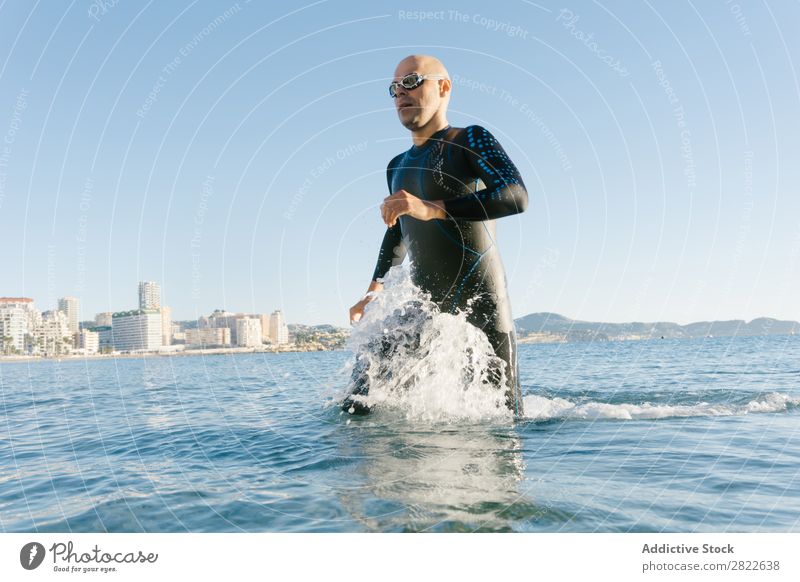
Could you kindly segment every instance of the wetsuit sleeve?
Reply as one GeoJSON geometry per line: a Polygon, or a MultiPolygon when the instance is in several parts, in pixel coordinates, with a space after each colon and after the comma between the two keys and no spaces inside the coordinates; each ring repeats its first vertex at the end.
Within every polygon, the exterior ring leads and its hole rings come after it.
{"type": "Polygon", "coordinates": [[[459,145],[464,157],[464,163],[468,166],[469,174],[481,180],[486,187],[473,193],[446,200],[445,209],[449,218],[478,221],[495,219],[524,212],[528,204],[528,195],[519,172],[502,147],[490,132],[481,126],[474,125],[466,128],[459,145]]]}
{"type": "MultiPolygon", "coordinates": [[[[400,227],[400,221],[397,220],[394,226],[387,228],[379,252],[377,262],[372,279],[374,281],[385,276],[391,267],[402,264],[407,252],[405,245],[402,240],[402,233],[400,227]]],[[[391,175],[395,159],[391,161],[387,169],[387,184],[391,195],[391,175]]]]}
{"type": "Polygon", "coordinates": [[[376,266],[372,278],[373,281],[384,277],[391,267],[402,264],[406,254],[406,250],[402,239],[399,219],[393,227],[387,228],[379,253],[376,266]]]}

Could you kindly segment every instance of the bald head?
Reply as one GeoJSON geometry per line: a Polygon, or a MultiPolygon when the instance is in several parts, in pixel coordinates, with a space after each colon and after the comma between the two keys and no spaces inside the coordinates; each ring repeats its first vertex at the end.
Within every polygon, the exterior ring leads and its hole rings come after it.
{"type": "Polygon", "coordinates": [[[441,61],[435,57],[428,55],[411,55],[401,60],[397,66],[395,72],[395,77],[401,77],[413,72],[417,72],[423,74],[440,75],[449,79],[449,74],[441,61]]]}
{"type": "Polygon", "coordinates": [[[416,135],[429,135],[447,124],[446,115],[451,89],[451,83],[448,72],[440,60],[430,55],[410,55],[399,62],[394,73],[394,81],[399,81],[404,77],[412,73],[417,73],[427,77],[420,86],[413,89],[406,89],[402,86],[397,88],[397,96],[395,100],[395,104],[399,118],[402,124],[416,135]]]}

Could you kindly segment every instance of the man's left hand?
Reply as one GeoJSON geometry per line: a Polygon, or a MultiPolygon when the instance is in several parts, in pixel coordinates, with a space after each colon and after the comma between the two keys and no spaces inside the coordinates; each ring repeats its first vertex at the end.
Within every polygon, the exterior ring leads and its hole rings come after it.
{"type": "Polygon", "coordinates": [[[382,218],[388,227],[394,226],[399,216],[406,215],[425,221],[436,219],[442,219],[446,218],[443,201],[425,201],[402,189],[384,199],[381,209],[382,218]]]}

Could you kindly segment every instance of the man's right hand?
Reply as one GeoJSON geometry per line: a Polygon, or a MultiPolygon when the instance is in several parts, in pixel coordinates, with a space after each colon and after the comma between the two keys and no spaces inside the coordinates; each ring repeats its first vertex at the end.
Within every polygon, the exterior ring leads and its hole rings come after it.
{"type": "Polygon", "coordinates": [[[351,325],[355,324],[362,318],[364,310],[366,306],[372,299],[365,297],[350,308],[350,321],[351,325]]]}
{"type": "Polygon", "coordinates": [[[380,208],[383,221],[390,228],[395,225],[399,216],[406,215],[424,221],[428,221],[434,219],[445,219],[447,215],[444,209],[444,201],[440,200],[432,201],[426,201],[410,193],[402,189],[385,198],[380,208]]]}
{"type": "Polygon", "coordinates": [[[375,291],[369,291],[363,298],[350,308],[350,321],[351,325],[355,324],[362,318],[366,305],[374,299],[375,295],[375,291]]]}
{"type": "Polygon", "coordinates": [[[370,284],[366,293],[363,298],[350,308],[350,321],[351,325],[357,323],[362,318],[365,307],[370,302],[375,299],[375,295],[383,290],[383,284],[374,279],[370,284]]]}

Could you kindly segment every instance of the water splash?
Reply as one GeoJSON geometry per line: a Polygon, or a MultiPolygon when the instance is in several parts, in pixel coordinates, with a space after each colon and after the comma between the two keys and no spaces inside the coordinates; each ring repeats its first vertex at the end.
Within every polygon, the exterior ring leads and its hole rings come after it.
{"type": "Polygon", "coordinates": [[[436,422],[451,422],[457,420],[512,419],[512,414],[505,405],[505,374],[503,361],[496,356],[485,334],[467,321],[468,312],[442,313],[430,297],[412,283],[408,270],[396,265],[384,277],[384,288],[366,308],[363,317],[354,327],[347,346],[355,355],[347,368],[357,383],[364,382],[370,387],[367,395],[353,395],[354,400],[372,408],[399,412],[407,418],[436,422]]]}
{"type": "MultiPolygon", "coordinates": [[[[369,386],[368,395],[352,395],[354,401],[379,411],[397,413],[409,420],[451,423],[463,421],[498,420],[509,423],[514,417],[505,405],[504,389],[505,379],[503,361],[496,356],[485,334],[467,321],[468,312],[442,313],[430,297],[414,285],[407,270],[398,265],[389,271],[384,280],[384,290],[366,307],[363,318],[354,327],[346,347],[355,354],[343,371],[352,379],[348,391],[360,381],[369,386]],[[500,373],[502,385],[492,381],[492,375],[500,373]]],[[[652,420],[681,417],[739,416],[756,413],[780,413],[800,408],[800,400],[777,392],[757,394],[746,402],[700,402],[689,404],[675,404],[654,402],[610,403],[595,401],[574,402],[564,398],[529,394],[524,397],[525,420],[652,420]]]]}

